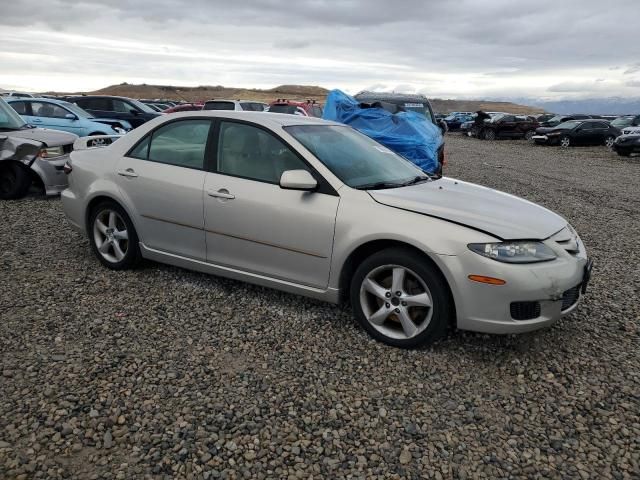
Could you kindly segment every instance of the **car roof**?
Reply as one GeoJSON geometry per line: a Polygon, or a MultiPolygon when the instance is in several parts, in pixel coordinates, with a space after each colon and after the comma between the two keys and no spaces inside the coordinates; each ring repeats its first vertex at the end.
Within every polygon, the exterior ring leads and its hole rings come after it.
{"type": "Polygon", "coordinates": [[[222,117],[232,119],[249,121],[253,123],[264,125],[294,126],[295,125],[337,125],[344,126],[340,123],[324,120],[320,118],[278,113],[262,112],[236,111],[224,110],[201,110],[203,111],[180,112],[171,115],[171,121],[178,118],[201,117],[222,117]]]}
{"type": "Polygon", "coordinates": [[[57,104],[68,104],[72,102],[66,100],[60,99],[54,99],[46,97],[10,97],[6,102],[30,101],[34,101],[47,102],[57,104]]]}
{"type": "Polygon", "coordinates": [[[423,101],[428,100],[427,97],[421,94],[385,92],[361,91],[354,96],[356,99],[365,98],[374,98],[380,100],[388,99],[399,100],[405,99],[408,100],[418,100],[423,101]]]}

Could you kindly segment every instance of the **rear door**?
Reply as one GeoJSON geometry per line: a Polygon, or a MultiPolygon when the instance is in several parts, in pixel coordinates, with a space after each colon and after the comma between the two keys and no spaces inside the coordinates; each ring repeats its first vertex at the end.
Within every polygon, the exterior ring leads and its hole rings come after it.
{"type": "Polygon", "coordinates": [[[215,171],[207,175],[204,188],[204,210],[208,262],[317,288],[325,288],[328,282],[336,214],[340,197],[333,191],[320,191],[309,192],[281,189],[278,182],[283,171],[301,169],[313,171],[300,156],[274,133],[250,123],[224,120],[220,122],[217,139],[215,171]]]}
{"type": "Polygon", "coordinates": [[[142,241],[146,247],[184,257],[201,260],[206,260],[206,253],[203,212],[203,186],[206,175],[205,168],[205,155],[212,123],[211,119],[180,119],[164,124],[143,138],[117,165],[119,187],[134,217],[142,241]]]}
{"type": "Polygon", "coordinates": [[[605,140],[607,136],[612,136],[609,128],[609,124],[604,122],[593,122],[593,130],[592,141],[591,139],[593,145],[600,145],[605,144],[605,140]]]}

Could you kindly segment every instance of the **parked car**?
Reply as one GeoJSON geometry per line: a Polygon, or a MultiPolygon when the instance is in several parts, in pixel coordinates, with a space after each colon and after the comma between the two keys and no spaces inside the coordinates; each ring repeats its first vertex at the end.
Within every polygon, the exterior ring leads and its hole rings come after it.
{"type": "Polygon", "coordinates": [[[20,198],[26,195],[30,187],[34,182],[43,188],[44,192],[48,195],[54,195],[60,193],[67,185],[67,178],[63,172],[63,168],[72,150],[74,141],[78,138],[76,135],[61,131],[37,128],[30,125],[0,97],[0,138],[3,144],[0,148],[5,152],[0,158],[0,199],[13,199],[20,198]],[[38,153],[34,156],[30,155],[35,145],[38,153]]]}
{"type": "Polygon", "coordinates": [[[553,113],[543,113],[536,116],[535,117],[536,120],[541,124],[550,120],[557,115],[553,113]]]}
{"type": "Polygon", "coordinates": [[[473,114],[469,113],[470,114],[462,113],[455,113],[457,114],[452,114],[448,116],[443,119],[447,126],[447,131],[455,131],[460,130],[462,124],[466,122],[473,121],[473,114]]]}
{"type": "Polygon", "coordinates": [[[28,123],[35,126],[65,131],[81,136],[124,134],[132,129],[131,125],[123,120],[96,118],[75,104],[66,101],[43,98],[11,98],[6,101],[28,123]]]}
{"type": "Polygon", "coordinates": [[[523,138],[530,140],[535,134],[536,129],[540,125],[532,116],[520,115],[500,114],[492,117],[489,122],[485,122],[477,134],[479,138],[487,140],[494,140],[500,138],[523,138]]]}
{"type": "Polygon", "coordinates": [[[202,110],[222,110],[245,111],[249,111],[264,112],[264,104],[256,101],[242,100],[209,100],[204,103],[202,110]]]}
{"type": "Polygon", "coordinates": [[[164,113],[171,113],[189,111],[199,111],[203,109],[203,103],[186,103],[180,104],[171,107],[164,111],[164,113]]]}
{"type": "Polygon", "coordinates": [[[640,126],[629,126],[622,129],[622,135],[629,135],[636,134],[640,134],[640,126]]]}
{"type": "Polygon", "coordinates": [[[611,121],[611,125],[622,130],[623,130],[627,127],[640,127],[640,115],[623,115],[625,116],[620,116],[611,121]]]}
{"type": "Polygon", "coordinates": [[[634,133],[624,134],[616,138],[613,145],[613,149],[619,156],[623,156],[627,157],[634,153],[640,153],[640,127],[636,127],[638,131],[634,133]]]}
{"type": "Polygon", "coordinates": [[[371,336],[390,345],[407,348],[425,344],[443,336],[451,323],[461,329],[495,333],[519,333],[545,327],[575,309],[589,281],[590,265],[583,242],[564,218],[531,202],[484,187],[449,178],[433,179],[408,161],[348,126],[313,118],[288,115],[264,115],[251,112],[205,111],[172,114],[152,121],[105,148],[74,151],[69,162],[69,188],[62,193],[62,206],[71,225],[88,236],[93,253],[104,266],[116,270],[133,268],[141,257],[334,302],[350,299],[356,319],[371,336]]]}
{"type": "Polygon", "coordinates": [[[593,118],[589,115],[581,114],[572,114],[570,115],[556,115],[548,120],[541,122],[539,122],[541,127],[554,127],[559,125],[562,123],[572,120],[581,120],[593,118]]]}
{"type": "MultiPolygon", "coordinates": [[[[472,137],[477,136],[481,129],[477,128],[475,120],[477,116],[477,112],[472,115],[472,120],[464,122],[460,127],[460,131],[472,137]]],[[[491,119],[500,115],[512,115],[505,112],[495,112],[491,111],[489,112],[485,112],[490,118],[485,119],[483,123],[491,122],[491,119]]]]}
{"type": "Polygon", "coordinates": [[[443,134],[442,143],[438,150],[438,160],[442,168],[445,163],[445,143],[444,136],[448,129],[446,122],[437,120],[433,111],[432,105],[426,96],[419,94],[389,93],[384,92],[362,91],[353,97],[360,102],[374,104],[372,103],[381,102],[393,104],[405,110],[413,111],[423,115],[435,125],[439,126],[443,134]]]}
{"type": "Polygon", "coordinates": [[[1,96],[7,97],[14,98],[12,97],[28,98],[32,98],[36,97],[34,95],[30,93],[22,92],[11,91],[9,92],[4,92],[1,96]]]}
{"type": "Polygon", "coordinates": [[[303,110],[306,116],[321,118],[323,114],[322,107],[315,100],[299,101],[283,99],[279,99],[269,104],[269,112],[274,113],[301,114],[299,109],[303,110]]]}
{"type": "Polygon", "coordinates": [[[161,115],[161,113],[155,111],[147,105],[137,100],[124,97],[87,95],[85,96],[67,97],[66,100],[76,104],[94,116],[101,118],[109,118],[127,121],[135,128],[152,119],[161,115]]]}
{"type": "Polygon", "coordinates": [[[565,147],[577,145],[606,145],[608,148],[613,146],[615,138],[619,136],[621,132],[618,128],[614,127],[606,121],[594,119],[589,119],[585,120],[571,120],[560,124],[554,127],[541,127],[536,130],[536,134],[532,138],[537,144],[558,145],[565,147]]]}

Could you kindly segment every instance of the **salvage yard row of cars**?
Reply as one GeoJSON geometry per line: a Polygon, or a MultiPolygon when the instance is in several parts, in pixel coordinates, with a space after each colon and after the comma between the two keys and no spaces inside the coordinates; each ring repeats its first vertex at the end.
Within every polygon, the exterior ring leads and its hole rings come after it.
{"type": "MultiPolygon", "coordinates": [[[[70,225],[88,237],[94,255],[105,267],[115,270],[133,269],[142,258],[258,284],[331,302],[350,302],[356,320],[373,338],[393,346],[408,348],[427,344],[443,336],[448,327],[491,333],[521,333],[548,326],[575,309],[590,280],[591,264],[582,241],[568,221],[545,208],[501,192],[424,171],[393,150],[347,125],[296,113],[301,105],[279,104],[296,109],[280,114],[214,108],[157,115],[136,126],[127,120],[132,129],[129,133],[79,137],[71,132],[35,128],[4,101],[0,99],[0,191],[17,197],[12,187],[34,174],[50,193],[62,191],[62,206],[70,225]]],[[[364,95],[369,109],[379,102],[385,111],[412,109],[439,135],[438,122],[427,99],[388,97],[378,99],[364,95]]],[[[97,110],[88,104],[89,121],[113,127],[113,110],[97,110]]],[[[146,111],[136,102],[122,102],[116,109],[134,106],[141,118],[146,111]]],[[[313,114],[314,102],[303,102],[313,114]]],[[[33,104],[24,110],[34,114],[33,104]]]]}

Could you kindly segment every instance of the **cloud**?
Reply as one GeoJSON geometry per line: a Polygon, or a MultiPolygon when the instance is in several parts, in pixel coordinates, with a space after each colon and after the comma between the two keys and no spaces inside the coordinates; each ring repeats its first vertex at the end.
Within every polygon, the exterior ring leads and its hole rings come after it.
{"type": "Polygon", "coordinates": [[[55,0],[19,0],[0,15],[0,86],[17,85],[34,90],[50,90],[50,86],[61,85],[68,90],[86,90],[121,81],[189,85],[215,84],[267,87],[283,83],[319,84],[358,91],[369,84],[450,96],[489,96],[503,92],[564,95],[576,91],[567,87],[567,81],[586,85],[592,78],[605,79],[610,88],[630,88],[617,78],[624,69],[610,65],[623,65],[627,74],[638,68],[636,30],[620,28],[631,11],[638,11],[637,0],[619,0],[615,9],[597,0],[543,0],[519,4],[515,10],[511,0],[458,0],[452,3],[433,0],[405,0],[391,4],[386,0],[346,0],[338,3],[327,0],[244,0],[236,3],[223,0],[55,0]],[[34,62],[30,55],[43,55],[44,61],[34,62]]]}
{"type": "Polygon", "coordinates": [[[635,73],[640,72],[640,62],[636,63],[627,68],[624,72],[625,76],[627,74],[631,74],[635,73]]]}

